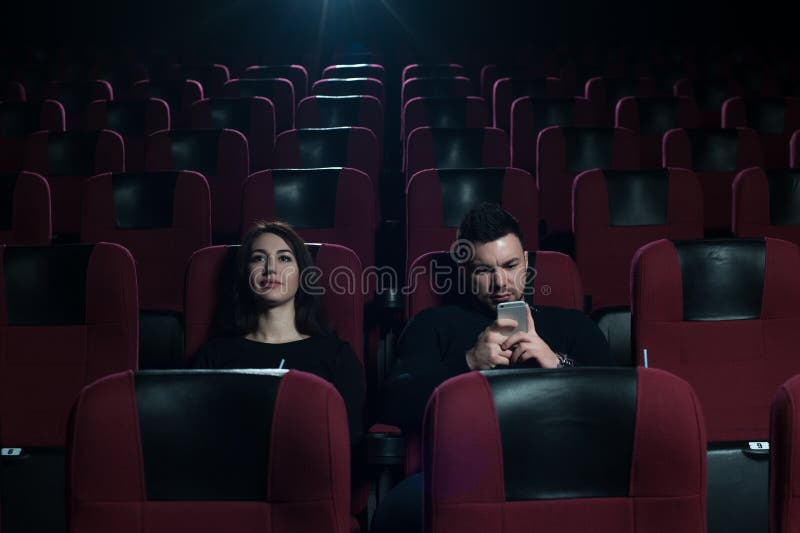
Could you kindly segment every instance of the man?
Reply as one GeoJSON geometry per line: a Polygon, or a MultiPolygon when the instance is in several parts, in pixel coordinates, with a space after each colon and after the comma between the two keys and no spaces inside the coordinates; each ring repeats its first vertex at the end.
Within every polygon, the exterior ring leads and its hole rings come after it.
{"type": "MultiPolygon", "coordinates": [[[[451,377],[473,370],[499,369],[517,366],[551,368],[566,366],[605,366],[614,364],[604,335],[581,311],[541,306],[528,307],[526,330],[510,335],[517,325],[513,320],[495,318],[498,303],[523,299],[528,265],[520,226],[514,217],[497,205],[485,203],[470,210],[459,225],[458,238],[469,245],[470,253],[466,264],[472,293],[468,306],[451,306],[428,309],[415,316],[407,325],[398,343],[398,358],[385,385],[383,421],[401,427],[407,435],[419,432],[426,403],[436,386],[451,377]]],[[[378,507],[371,529],[372,533],[413,532],[422,530],[422,484],[421,473],[407,478],[389,492],[378,507]]]]}
{"type": "Polygon", "coordinates": [[[458,233],[459,240],[468,244],[471,253],[466,266],[473,294],[469,306],[451,306],[428,309],[418,314],[408,323],[398,343],[398,357],[385,386],[384,416],[381,421],[400,426],[406,433],[419,430],[427,400],[434,388],[449,378],[468,371],[520,366],[550,368],[562,366],[604,366],[613,364],[605,336],[587,316],[579,310],[538,306],[528,307],[526,330],[509,336],[517,324],[511,319],[496,319],[497,303],[523,299],[528,264],[519,224],[514,217],[497,205],[485,203],[470,210],[461,222],[458,233]]]}

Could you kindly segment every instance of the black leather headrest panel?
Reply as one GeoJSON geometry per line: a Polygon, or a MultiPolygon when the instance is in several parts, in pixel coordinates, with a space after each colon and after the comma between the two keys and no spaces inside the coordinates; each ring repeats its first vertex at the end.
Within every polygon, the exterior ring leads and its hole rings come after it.
{"type": "Polygon", "coordinates": [[[280,378],[273,376],[243,373],[206,371],[196,372],[175,371],[171,372],[141,372],[136,374],[135,383],[147,499],[151,501],[264,501],[266,497],[272,419],[280,378]]]}
{"type": "Polygon", "coordinates": [[[15,187],[19,174],[13,173],[11,174],[0,174],[0,230],[9,230],[13,229],[13,204],[15,187]]]}
{"type": "Polygon", "coordinates": [[[693,81],[694,95],[695,99],[701,109],[714,110],[720,110],[724,102],[728,97],[728,89],[727,82],[701,82],[693,81]]]}
{"type": "Polygon", "coordinates": [[[595,168],[611,168],[614,130],[602,128],[583,128],[579,129],[563,128],[566,152],[566,169],[571,172],[580,172],[595,168]]]}
{"type": "Polygon", "coordinates": [[[573,125],[574,121],[574,111],[575,105],[573,98],[560,98],[558,99],[534,99],[532,103],[534,110],[534,130],[538,132],[547,127],[552,126],[557,126],[568,127],[573,125]]]}
{"type": "Polygon", "coordinates": [[[327,97],[319,97],[315,99],[317,106],[320,127],[327,128],[358,125],[361,103],[361,97],[343,96],[331,96],[327,97]]]}
{"type": "Polygon", "coordinates": [[[751,100],[746,102],[747,123],[752,128],[761,133],[772,134],[780,134],[784,133],[785,121],[785,100],[781,98],[751,100]]]}
{"type": "Polygon", "coordinates": [[[12,326],[30,326],[81,325],[85,323],[86,270],[95,245],[67,245],[46,247],[7,247],[4,256],[4,273],[8,324],[12,326]]]}
{"type": "Polygon", "coordinates": [[[609,218],[611,226],[633,226],[662,225],[667,224],[668,196],[669,183],[667,170],[638,171],[604,171],[608,198],[609,218]]]}
{"type": "Polygon", "coordinates": [[[144,229],[167,228],[173,226],[173,207],[175,186],[178,172],[164,172],[136,174],[132,173],[114,174],[112,180],[113,196],[116,227],[120,229],[144,229]]]}
{"type": "Polygon", "coordinates": [[[713,131],[687,130],[691,146],[692,164],[692,169],[701,172],[735,172],[737,168],[737,157],[738,135],[737,130],[717,130],[713,131]]]}
{"type": "Polygon", "coordinates": [[[212,129],[233,129],[241,132],[246,135],[250,132],[251,126],[251,105],[249,101],[236,99],[214,99],[209,102],[209,109],[212,129]]]}
{"type": "Polygon", "coordinates": [[[683,321],[714,321],[756,319],[760,318],[765,268],[765,241],[761,239],[722,239],[716,240],[674,241],[680,262],[683,296],[683,321]]]}
{"type": "Polygon", "coordinates": [[[23,137],[31,133],[40,129],[40,109],[27,103],[4,103],[0,107],[0,137],[13,138],[23,137]]]}
{"type": "Polygon", "coordinates": [[[433,97],[425,101],[427,124],[425,125],[436,128],[462,128],[467,127],[467,107],[466,100],[461,98],[433,97]]]}
{"type": "Polygon", "coordinates": [[[337,192],[339,178],[341,171],[340,167],[308,170],[276,170],[272,172],[274,192],[275,212],[278,219],[286,222],[297,228],[332,228],[335,224],[335,219],[337,192]]]}
{"type": "Polygon", "coordinates": [[[637,84],[635,81],[628,79],[605,79],[604,82],[606,101],[607,105],[615,106],[617,101],[623,97],[636,96],[637,92],[637,84]]]}
{"type": "Polygon", "coordinates": [[[431,129],[436,168],[467,168],[483,166],[483,153],[484,133],[483,129],[465,129],[461,130],[439,129],[431,129]]]}
{"type": "Polygon", "coordinates": [[[644,135],[661,136],[667,131],[678,127],[678,114],[679,100],[672,98],[649,98],[645,99],[637,99],[639,115],[639,125],[640,133],[644,135]]]}
{"type": "Polygon", "coordinates": [[[494,399],[502,445],[506,501],[585,498],[625,497],[629,496],[630,474],[635,426],[637,391],[637,375],[635,369],[588,368],[580,369],[546,370],[538,369],[485,372],[494,399]]]}
{"type": "Polygon", "coordinates": [[[800,225],[800,169],[774,170],[767,171],[769,193],[770,225],[800,225]]]}
{"type": "Polygon", "coordinates": [[[258,78],[254,79],[239,79],[238,84],[238,90],[239,96],[244,97],[263,96],[272,99],[275,95],[277,78],[258,78]]]}
{"type": "Polygon", "coordinates": [[[481,202],[490,202],[498,204],[502,202],[503,185],[505,172],[505,168],[497,168],[493,169],[444,169],[438,171],[441,188],[443,224],[450,227],[458,227],[463,217],[469,209],[481,202]]]}
{"type": "Polygon", "coordinates": [[[372,83],[366,78],[350,78],[346,79],[332,79],[326,82],[323,90],[325,95],[334,96],[350,96],[359,95],[365,92],[367,87],[372,83]]]}
{"type": "Polygon", "coordinates": [[[177,170],[193,170],[201,173],[206,177],[215,176],[217,172],[218,149],[221,130],[213,131],[193,131],[189,132],[175,131],[170,132],[171,148],[173,164],[173,168],[177,170]]]}
{"type": "Polygon", "coordinates": [[[126,101],[124,102],[108,102],[106,105],[106,128],[117,132],[123,135],[143,135],[147,134],[147,111],[148,103],[145,101],[126,101]]]}
{"type": "Polygon", "coordinates": [[[348,144],[350,133],[350,128],[334,128],[322,129],[315,128],[296,130],[299,144],[299,157],[301,166],[305,168],[346,166],[348,155],[348,144]]]}
{"type": "Polygon", "coordinates": [[[95,174],[95,158],[99,132],[70,133],[50,132],[48,139],[48,152],[49,176],[90,176],[95,174]]]}

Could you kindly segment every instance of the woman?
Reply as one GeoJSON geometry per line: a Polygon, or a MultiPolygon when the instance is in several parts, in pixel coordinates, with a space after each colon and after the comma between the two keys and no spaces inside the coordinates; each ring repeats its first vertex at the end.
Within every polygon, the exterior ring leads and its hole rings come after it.
{"type": "Polygon", "coordinates": [[[295,369],[315,374],[332,383],[343,397],[348,414],[351,443],[356,444],[363,432],[364,385],[361,366],[350,346],[329,331],[324,322],[318,292],[314,287],[299,287],[303,272],[314,265],[312,259],[303,241],[289,225],[281,222],[256,223],[244,239],[237,260],[237,281],[233,289],[235,328],[235,335],[213,339],[198,350],[194,363],[194,368],[211,369],[248,368],[274,368],[295,369]]]}

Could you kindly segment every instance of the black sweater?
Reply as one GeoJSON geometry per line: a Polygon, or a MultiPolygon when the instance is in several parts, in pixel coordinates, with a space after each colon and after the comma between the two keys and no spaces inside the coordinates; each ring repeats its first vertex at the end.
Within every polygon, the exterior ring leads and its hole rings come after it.
{"type": "MultiPolygon", "coordinates": [[[[406,432],[420,429],[427,400],[435,388],[447,379],[469,371],[465,353],[474,346],[480,333],[495,320],[495,316],[470,308],[448,306],[428,309],[411,318],[399,340],[396,360],[384,389],[384,409],[382,421],[399,426],[406,432]]],[[[588,317],[578,310],[539,306],[533,306],[532,313],[537,333],[554,352],[564,353],[574,361],[576,366],[607,366],[614,365],[605,336],[588,317]]]]}
{"type": "Polygon", "coordinates": [[[280,344],[271,344],[249,340],[242,337],[228,337],[214,339],[204,344],[198,351],[192,367],[202,369],[271,368],[278,368],[284,359],[283,369],[294,369],[314,374],[332,383],[343,398],[348,415],[351,444],[357,443],[363,434],[363,418],[365,390],[361,365],[348,344],[334,336],[313,336],[306,339],[280,344]]]}

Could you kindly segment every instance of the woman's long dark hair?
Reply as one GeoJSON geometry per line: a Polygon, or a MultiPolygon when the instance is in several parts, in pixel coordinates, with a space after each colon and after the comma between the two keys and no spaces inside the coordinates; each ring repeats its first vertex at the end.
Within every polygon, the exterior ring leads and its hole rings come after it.
{"type": "Polygon", "coordinates": [[[233,291],[234,315],[237,334],[241,335],[252,333],[257,327],[260,310],[257,298],[250,286],[249,262],[254,241],[264,234],[271,233],[281,238],[289,245],[297,262],[299,282],[299,287],[294,299],[295,313],[295,326],[299,333],[310,336],[327,335],[330,331],[323,316],[318,286],[309,287],[309,282],[317,277],[303,275],[309,269],[314,267],[314,262],[304,242],[289,224],[278,221],[257,222],[248,233],[241,244],[237,257],[237,278],[233,291]]]}

